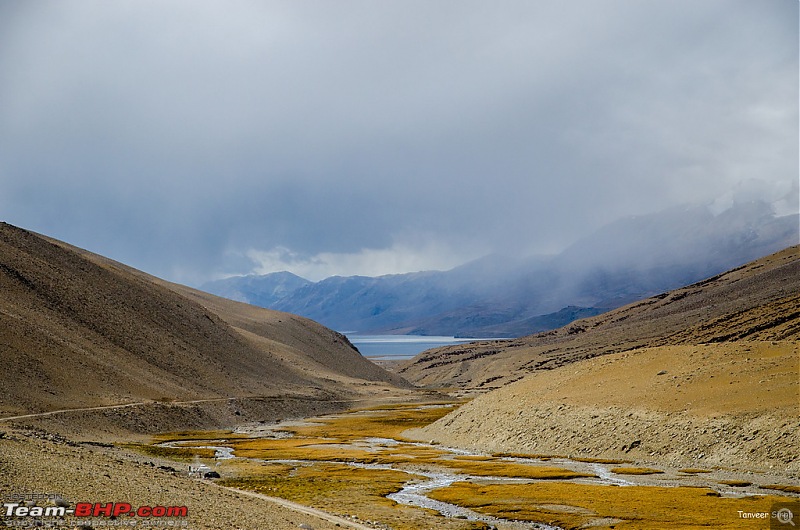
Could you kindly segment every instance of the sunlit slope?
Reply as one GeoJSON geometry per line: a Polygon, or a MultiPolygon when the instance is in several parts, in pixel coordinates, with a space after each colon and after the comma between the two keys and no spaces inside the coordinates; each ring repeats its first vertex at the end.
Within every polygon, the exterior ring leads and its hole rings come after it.
{"type": "Polygon", "coordinates": [[[421,439],[495,452],[516,452],[655,462],[693,468],[715,466],[748,469],[800,472],[800,437],[797,426],[800,397],[798,388],[800,351],[796,341],[744,341],[696,345],[667,346],[641,349],[581,361],[549,371],[541,371],[515,383],[483,395],[416,434],[421,439]]]}
{"type": "Polygon", "coordinates": [[[0,352],[4,365],[0,381],[0,413],[6,415],[149,400],[186,400],[254,396],[347,396],[351,389],[377,382],[388,387],[400,380],[367,362],[341,336],[314,323],[285,314],[222,301],[156,279],[115,262],[4,223],[0,227],[0,352]]]}
{"type": "Polygon", "coordinates": [[[548,370],[583,359],[645,347],[740,341],[796,341],[800,335],[800,247],[794,246],[707,280],[631,304],[611,312],[575,322],[563,328],[510,341],[495,341],[430,350],[419,355],[407,363],[398,373],[413,382],[423,385],[479,390],[497,388],[539,370],[548,370]]]}

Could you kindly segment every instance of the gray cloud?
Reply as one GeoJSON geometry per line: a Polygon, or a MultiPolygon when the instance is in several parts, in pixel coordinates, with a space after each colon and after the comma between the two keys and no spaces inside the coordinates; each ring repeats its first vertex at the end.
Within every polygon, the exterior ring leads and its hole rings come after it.
{"type": "Polygon", "coordinates": [[[221,273],[246,272],[260,265],[246,256],[287,248],[296,259],[318,260],[320,255],[387,256],[386,250],[430,255],[430,263],[441,263],[444,253],[463,259],[513,245],[525,252],[553,250],[622,215],[654,211],[684,201],[710,201],[755,178],[778,194],[796,185],[798,168],[798,7],[795,1],[585,1],[193,2],[7,0],[0,4],[0,207],[5,220],[58,237],[174,280],[196,282],[221,273]]]}

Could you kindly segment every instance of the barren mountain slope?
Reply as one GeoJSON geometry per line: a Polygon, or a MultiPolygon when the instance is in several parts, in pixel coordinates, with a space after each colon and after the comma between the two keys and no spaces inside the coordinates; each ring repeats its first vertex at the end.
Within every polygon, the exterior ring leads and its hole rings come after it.
{"type": "Polygon", "coordinates": [[[771,471],[800,478],[800,437],[797,426],[799,396],[798,384],[798,343],[794,341],[742,341],[692,346],[682,345],[639,349],[578,362],[549,371],[541,371],[515,383],[479,397],[439,421],[415,433],[415,437],[454,446],[474,448],[490,452],[515,452],[590,458],[619,459],[688,468],[724,467],[742,470],[771,471]]]}
{"type": "Polygon", "coordinates": [[[456,387],[472,391],[479,391],[497,388],[538,370],[550,369],[582,359],[649,346],[709,343],[741,339],[754,340],[796,340],[800,335],[800,247],[794,246],[707,280],[673,291],[652,297],[595,317],[577,321],[561,329],[508,341],[490,341],[425,351],[399,369],[400,374],[416,384],[440,387],[456,387]]]}
{"type": "Polygon", "coordinates": [[[401,380],[377,368],[357,353],[342,336],[304,319],[215,299],[156,279],[115,262],[4,223],[0,227],[0,347],[4,368],[0,383],[0,415],[5,416],[43,411],[155,400],[167,401],[266,396],[330,399],[354,397],[372,384],[390,388],[401,380]]]}
{"type": "Polygon", "coordinates": [[[283,345],[282,357],[294,366],[333,378],[346,377],[385,382],[401,386],[411,386],[403,378],[388,372],[360,356],[354,356],[355,349],[345,336],[304,317],[266,309],[222,298],[180,285],[163,282],[170,288],[203,306],[219,316],[240,333],[268,349],[283,345]]]}

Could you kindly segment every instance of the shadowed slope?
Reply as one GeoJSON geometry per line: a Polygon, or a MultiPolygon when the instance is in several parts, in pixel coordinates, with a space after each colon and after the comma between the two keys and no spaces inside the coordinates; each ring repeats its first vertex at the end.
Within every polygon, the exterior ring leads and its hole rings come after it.
{"type": "Polygon", "coordinates": [[[390,387],[401,380],[373,366],[339,335],[304,319],[224,301],[167,283],[107,259],[4,223],[0,227],[0,346],[4,367],[0,383],[0,413],[4,415],[152,400],[188,400],[256,396],[352,396],[355,386],[377,381],[390,387]]]}
{"type": "Polygon", "coordinates": [[[360,356],[345,335],[325,327],[318,323],[300,316],[266,309],[226,299],[176,284],[167,284],[170,288],[197,302],[221,317],[230,325],[245,336],[268,347],[270,343],[284,345],[283,358],[291,362],[293,366],[325,371],[333,371],[327,377],[337,375],[353,378],[385,382],[401,386],[411,386],[403,378],[388,372],[360,356]]]}

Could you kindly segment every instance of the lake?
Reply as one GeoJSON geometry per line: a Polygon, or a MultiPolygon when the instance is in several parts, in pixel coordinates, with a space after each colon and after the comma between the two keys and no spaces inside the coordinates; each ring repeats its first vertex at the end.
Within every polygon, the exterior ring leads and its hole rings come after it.
{"type": "Polygon", "coordinates": [[[376,360],[403,360],[412,358],[419,353],[428,349],[451,345],[460,344],[486,339],[464,338],[459,338],[444,336],[389,335],[354,335],[347,335],[349,340],[353,343],[364,356],[376,360]]]}

